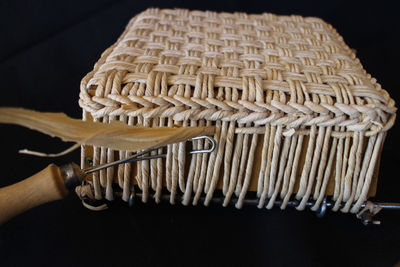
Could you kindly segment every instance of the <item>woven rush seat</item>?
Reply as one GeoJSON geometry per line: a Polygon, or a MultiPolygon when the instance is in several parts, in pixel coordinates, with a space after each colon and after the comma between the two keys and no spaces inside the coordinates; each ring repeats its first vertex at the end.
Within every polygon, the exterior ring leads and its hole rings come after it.
{"type": "MultiPolygon", "coordinates": [[[[183,9],[149,9],[133,17],[117,42],[104,52],[92,71],[82,79],[79,104],[83,110],[83,119],[107,123],[116,120],[132,125],[150,127],[178,127],[215,126],[215,139],[218,145],[214,153],[187,155],[185,143],[172,144],[156,153],[167,153],[167,158],[122,165],[93,174],[92,180],[95,199],[114,199],[113,182],[122,189],[122,199],[127,201],[131,194],[140,192],[144,203],[152,196],[158,203],[165,192],[170,195],[170,202],[197,205],[200,200],[207,206],[216,194],[222,196],[224,207],[232,202],[240,209],[246,197],[253,196],[258,199],[258,207],[272,208],[276,200],[280,200],[282,210],[293,199],[299,200],[297,209],[303,210],[310,199],[315,203],[310,209],[317,210],[326,196],[335,202],[333,210],[356,213],[367,199],[375,194],[379,159],[386,132],[394,123],[396,110],[394,102],[380,84],[365,71],[356,56],[333,27],[319,18],[295,16],[280,16],[272,14],[219,13],[207,11],[191,11],[183,9]]],[[[114,151],[105,147],[83,146],[82,151],[82,167],[87,167],[86,158],[92,157],[94,166],[130,156],[132,151],[114,151]]],[[[201,140],[192,142],[195,148],[201,149],[211,145],[201,140]]]]}

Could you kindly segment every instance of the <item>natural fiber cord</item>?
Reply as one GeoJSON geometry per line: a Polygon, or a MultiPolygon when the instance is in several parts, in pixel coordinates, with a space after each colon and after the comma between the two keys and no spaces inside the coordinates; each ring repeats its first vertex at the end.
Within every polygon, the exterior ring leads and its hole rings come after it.
{"type": "MultiPolygon", "coordinates": [[[[113,181],[123,190],[122,197],[126,202],[136,186],[142,193],[142,201],[146,202],[151,194],[159,202],[164,187],[170,192],[170,203],[197,204],[203,195],[207,206],[220,188],[224,207],[234,200],[237,208],[241,208],[249,190],[256,192],[260,207],[272,208],[276,200],[281,200],[283,210],[294,197],[299,203],[298,210],[303,210],[310,199],[316,201],[311,210],[317,210],[325,197],[330,194],[335,202],[334,210],[357,212],[368,197],[386,131],[394,124],[396,108],[388,94],[364,69],[355,55],[332,26],[317,18],[294,16],[279,16],[267,13],[256,15],[192,11],[181,9],[148,9],[132,19],[118,42],[105,51],[93,70],[82,80],[79,105],[84,109],[83,118],[108,123],[117,120],[130,125],[152,127],[175,125],[193,127],[213,125],[218,146],[213,153],[188,155],[184,143],[170,144],[166,150],[167,158],[122,165],[93,175],[94,198],[113,199],[113,181]]],[[[122,151],[116,152],[106,147],[93,147],[93,165],[101,164],[129,156],[130,152],[122,151]]],[[[193,148],[202,149],[210,145],[202,140],[193,141],[193,148]]],[[[83,146],[82,163],[91,150],[83,146]]]]}

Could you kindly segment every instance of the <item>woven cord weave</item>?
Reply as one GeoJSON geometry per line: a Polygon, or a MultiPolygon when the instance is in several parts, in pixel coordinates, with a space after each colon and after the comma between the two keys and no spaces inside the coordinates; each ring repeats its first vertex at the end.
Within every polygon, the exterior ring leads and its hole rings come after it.
{"type": "MultiPolygon", "coordinates": [[[[354,53],[332,27],[320,19],[268,14],[250,15],[243,13],[220,13],[182,10],[148,9],[133,18],[117,42],[105,51],[93,70],[82,80],[79,104],[84,109],[84,120],[89,113],[94,120],[107,123],[113,120],[119,120],[130,125],[141,125],[149,127],[198,126],[215,125],[218,147],[213,153],[187,156],[184,143],[168,145],[166,160],[160,159],[136,163],[137,172],[133,174],[133,164],[126,164],[94,174],[93,183],[96,200],[103,197],[101,188],[105,188],[105,198],[113,200],[112,184],[115,177],[123,191],[125,202],[131,193],[133,177],[142,193],[142,201],[147,202],[150,193],[154,193],[155,201],[160,202],[163,184],[170,193],[170,202],[175,203],[179,194],[183,204],[197,204],[201,196],[205,196],[204,205],[209,204],[217,187],[222,190],[224,207],[234,200],[237,208],[241,208],[249,188],[254,184],[260,207],[272,208],[275,200],[282,199],[281,208],[285,208],[289,200],[295,197],[300,203],[297,209],[303,210],[310,199],[316,200],[312,210],[317,210],[327,193],[328,184],[333,184],[334,210],[357,212],[366,198],[386,132],[394,124],[396,108],[387,92],[365,71],[354,53]]],[[[95,165],[112,161],[129,156],[131,152],[119,151],[117,155],[111,149],[94,147],[93,160],[95,165]]],[[[194,146],[200,149],[209,146],[201,141],[195,141],[194,146]]]]}

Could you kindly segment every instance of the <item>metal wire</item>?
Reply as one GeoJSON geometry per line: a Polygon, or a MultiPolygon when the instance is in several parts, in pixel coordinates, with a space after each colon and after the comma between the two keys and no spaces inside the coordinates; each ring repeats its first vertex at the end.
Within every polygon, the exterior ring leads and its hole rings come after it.
{"type": "MultiPolygon", "coordinates": [[[[85,175],[88,174],[95,172],[114,166],[121,164],[132,162],[155,159],[160,158],[166,158],[167,154],[159,154],[148,156],[143,156],[151,152],[167,146],[168,145],[163,145],[165,146],[160,146],[152,148],[147,149],[143,151],[137,153],[130,157],[112,162],[101,165],[96,166],[85,169],[82,170],[85,175]]],[[[200,137],[196,137],[189,140],[187,141],[192,141],[202,139],[208,140],[211,144],[211,148],[207,149],[198,149],[189,151],[188,153],[192,154],[203,153],[210,153],[214,151],[216,147],[216,142],[212,137],[206,136],[198,136],[200,137]]]]}

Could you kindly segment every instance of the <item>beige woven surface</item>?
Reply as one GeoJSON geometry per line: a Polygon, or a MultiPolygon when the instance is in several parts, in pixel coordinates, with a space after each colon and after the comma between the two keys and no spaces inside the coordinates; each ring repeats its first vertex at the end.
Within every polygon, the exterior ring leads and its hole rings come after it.
{"type": "MultiPolygon", "coordinates": [[[[307,201],[313,199],[317,202],[312,209],[318,209],[330,183],[334,189],[335,211],[343,204],[342,212],[356,212],[367,198],[370,185],[386,132],[394,123],[396,107],[387,92],[365,71],[353,52],[331,26],[320,19],[268,14],[250,15],[242,13],[224,13],[193,11],[179,9],[171,10],[149,9],[133,17],[119,41],[105,51],[93,70],[82,81],[79,105],[84,109],[84,120],[90,114],[94,119],[106,123],[112,120],[121,120],[131,125],[158,126],[192,126],[215,125],[218,148],[210,155],[186,155],[184,144],[169,145],[167,158],[110,169],[92,177],[96,198],[102,198],[100,187],[106,188],[106,198],[113,199],[111,184],[115,176],[123,191],[123,200],[127,199],[133,188],[129,186],[134,178],[142,193],[142,200],[146,202],[150,192],[155,191],[155,200],[159,202],[163,183],[171,195],[171,203],[175,203],[177,195],[183,195],[183,204],[196,203],[204,193],[207,206],[218,186],[225,197],[224,206],[233,200],[240,209],[249,187],[255,188],[260,206],[271,208],[275,200],[281,199],[283,209],[292,196],[301,201],[298,209],[304,209],[307,201]]],[[[106,148],[94,148],[94,165],[128,156],[128,152],[121,151],[117,154],[106,148]]],[[[198,142],[194,145],[201,148],[205,145],[198,142]]]]}

